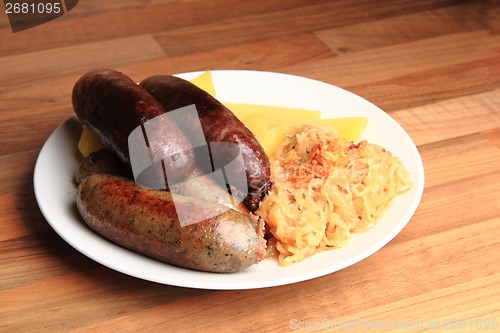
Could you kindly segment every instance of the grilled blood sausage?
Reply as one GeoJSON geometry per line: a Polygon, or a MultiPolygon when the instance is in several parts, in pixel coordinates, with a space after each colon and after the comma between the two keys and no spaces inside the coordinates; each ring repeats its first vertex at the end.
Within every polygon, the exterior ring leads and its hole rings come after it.
{"type": "MultiPolygon", "coordinates": [[[[146,91],[121,72],[106,69],[91,71],[80,78],[74,86],[72,94],[72,100],[75,112],[79,119],[99,136],[105,147],[114,153],[130,168],[130,160],[128,144],[128,137],[133,130],[150,120],[165,113],[164,108],[146,91]]],[[[184,179],[193,171],[195,162],[192,146],[184,134],[174,122],[168,119],[163,119],[161,130],[156,130],[154,137],[156,151],[151,152],[157,156],[161,155],[169,174],[169,180],[176,182],[184,179]]]]}
{"type": "Polygon", "coordinates": [[[121,175],[126,176],[124,173],[124,168],[122,163],[117,156],[106,149],[102,149],[91,153],[81,161],[77,169],[75,178],[76,184],[82,183],[82,180],[91,174],[100,173],[104,173],[116,175],[121,175]]]}
{"type": "Polygon", "coordinates": [[[252,211],[256,210],[261,199],[267,192],[270,185],[270,170],[268,158],[261,146],[248,128],[228,109],[221,103],[206,92],[188,81],[172,76],[151,76],[139,84],[158,100],[167,111],[171,111],[183,107],[194,104],[197,110],[203,131],[207,142],[222,142],[237,143],[241,152],[246,173],[248,188],[248,194],[244,200],[248,208],[252,211]]]}
{"type": "Polygon", "coordinates": [[[175,198],[175,205],[189,207],[190,213],[202,216],[208,211],[219,210],[220,214],[197,223],[181,227],[178,218],[171,194],[167,191],[153,190],[140,187],[130,180],[117,176],[102,174],[91,174],[84,179],[77,189],[77,207],[85,222],[100,235],[124,247],[171,264],[197,270],[224,273],[234,272],[247,268],[256,263],[265,256],[265,241],[258,233],[250,216],[239,213],[224,206],[189,198],[175,198]]]}

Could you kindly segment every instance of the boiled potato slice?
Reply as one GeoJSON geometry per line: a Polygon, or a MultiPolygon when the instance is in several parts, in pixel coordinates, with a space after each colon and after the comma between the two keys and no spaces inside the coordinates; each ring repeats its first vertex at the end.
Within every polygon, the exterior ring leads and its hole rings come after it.
{"type": "MultiPolygon", "coordinates": [[[[318,119],[322,116],[320,111],[300,109],[298,108],[289,108],[276,106],[258,105],[234,103],[224,103],[226,107],[232,111],[239,119],[243,121],[250,117],[250,116],[257,115],[273,119],[318,119]]],[[[207,70],[195,78],[189,81],[198,87],[204,90],[214,97],[216,97],[216,93],[211,73],[211,71],[207,70]]]]}
{"type": "Polygon", "coordinates": [[[268,156],[279,147],[279,145],[283,143],[285,139],[285,135],[289,135],[293,133],[297,128],[293,128],[287,125],[278,125],[273,127],[266,131],[262,137],[258,140],[261,145],[268,156]]]}
{"type": "Polygon", "coordinates": [[[254,134],[268,155],[285,140],[285,135],[293,133],[295,130],[304,126],[313,126],[320,127],[324,126],[331,127],[336,129],[340,137],[344,138],[350,141],[354,141],[358,140],[366,126],[367,122],[367,117],[352,117],[344,118],[322,119],[288,120],[278,120],[270,119],[254,115],[249,118],[245,124],[254,134]]]}
{"type": "Polygon", "coordinates": [[[197,77],[189,81],[201,89],[205,91],[211,95],[211,96],[215,97],[216,94],[215,89],[212,78],[211,71],[207,70],[197,77]]]}
{"type": "Polygon", "coordinates": [[[308,110],[296,108],[291,108],[275,106],[260,105],[229,103],[224,103],[224,105],[236,115],[240,120],[244,122],[253,116],[260,116],[265,118],[278,120],[283,119],[321,119],[321,112],[314,110],[308,110]]]}
{"type": "Polygon", "coordinates": [[[95,133],[89,128],[83,124],[82,133],[78,145],[79,150],[85,158],[93,152],[103,149],[104,147],[102,143],[95,133]]]}
{"type": "MultiPolygon", "coordinates": [[[[258,115],[272,119],[321,119],[321,112],[314,110],[308,110],[296,108],[291,108],[275,106],[260,105],[233,103],[224,103],[224,105],[234,113],[239,119],[243,121],[254,115],[258,115]]],[[[195,78],[190,80],[191,83],[204,90],[214,97],[216,97],[216,93],[212,77],[211,71],[207,70],[195,78]]]]}

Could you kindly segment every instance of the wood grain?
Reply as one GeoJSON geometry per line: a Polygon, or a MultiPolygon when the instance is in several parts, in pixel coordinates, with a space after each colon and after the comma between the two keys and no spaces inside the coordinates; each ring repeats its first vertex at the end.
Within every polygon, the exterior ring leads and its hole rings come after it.
{"type": "Polygon", "coordinates": [[[500,331],[500,228],[500,11],[500,1],[445,0],[335,1],[151,0],[81,1],[70,13],[41,26],[12,34],[6,14],[0,13],[0,332],[158,332],[249,332],[324,331],[381,332],[500,331]],[[407,226],[382,249],[359,263],[329,275],[295,284],[254,290],[212,291],[161,285],[124,275],[97,263],[71,247],[50,227],[37,205],[33,188],[33,166],[44,142],[53,130],[73,114],[70,96],[74,83],[84,72],[100,67],[111,67],[122,71],[137,81],[154,74],[168,74],[209,69],[241,69],[275,71],[317,79],[349,90],[380,106],[408,132],[420,152],[425,167],[425,188],[421,203],[407,226]],[[464,320],[466,328],[452,327],[452,320],[464,320]]]}
{"type": "Polygon", "coordinates": [[[138,35],[129,37],[117,39],[96,42],[63,48],[57,48],[46,50],[33,52],[20,55],[10,56],[0,58],[0,70],[3,74],[0,82],[6,82],[13,83],[45,79],[44,75],[48,73],[52,75],[62,75],[79,70],[85,71],[88,68],[118,66],[124,63],[133,63],[158,58],[162,58],[166,55],[150,35],[138,35]],[[11,66],[12,61],[18,62],[19,66],[15,67],[11,66]],[[23,74],[27,71],[33,74],[28,77],[23,74]],[[42,66],[40,66],[40,59],[46,59],[42,66]]]}

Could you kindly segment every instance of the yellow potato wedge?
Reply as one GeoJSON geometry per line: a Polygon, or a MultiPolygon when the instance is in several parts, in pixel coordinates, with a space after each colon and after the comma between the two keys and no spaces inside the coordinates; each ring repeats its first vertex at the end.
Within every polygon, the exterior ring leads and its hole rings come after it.
{"type": "Polygon", "coordinates": [[[224,103],[224,105],[236,115],[240,120],[244,122],[253,116],[260,116],[265,118],[278,120],[283,119],[297,120],[300,119],[321,119],[321,112],[316,110],[308,110],[304,109],[262,105],[243,104],[233,103],[224,103]]]}
{"type": "MultiPolygon", "coordinates": [[[[225,103],[223,104],[234,113],[239,119],[243,121],[249,117],[254,115],[258,115],[272,119],[320,119],[321,115],[320,111],[295,108],[289,108],[276,106],[230,103],[225,103]]],[[[195,78],[190,80],[191,83],[204,90],[214,97],[216,97],[216,92],[212,77],[211,71],[207,70],[195,78]]]]}
{"type": "Polygon", "coordinates": [[[97,151],[104,148],[101,141],[97,136],[91,129],[84,125],[82,127],[82,133],[78,144],[78,148],[81,154],[85,157],[89,156],[93,152],[97,151]]]}
{"type": "Polygon", "coordinates": [[[215,89],[213,82],[211,73],[208,69],[200,75],[189,81],[201,89],[205,91],[215,98],[216,94],[215,89]]]}
{"type": "Polygon", "coordinates": [[[350,141],[357,141],[366,127],[367,121],[367,117],[352,117],[342,118],[320,119],[290,120],[286,119],[279,120],[269,119],[254,115],[249,118],[245,123],[254,134],[268,155],[285,140],[285,135],[293,133],[295,130],[304,126],[314,126],[319,127],[326,126],[336,129],[340,137],[344,138],[350,141]]]}

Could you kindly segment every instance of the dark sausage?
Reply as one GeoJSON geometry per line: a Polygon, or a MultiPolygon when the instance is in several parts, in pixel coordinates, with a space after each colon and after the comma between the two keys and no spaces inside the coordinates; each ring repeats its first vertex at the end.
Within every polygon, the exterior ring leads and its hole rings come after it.
{"type": "Polygon", "coordinates": [[[206,92],[188,81],[172,76],[151,76],[139,84],[158,100],[167,111],[171,111],[183,107],[194,104],[197,109],[203,131],[207,142],[226,142],[238,144],[242,155],[247,178],[248,194],[244,200],[248,208],[252,211],[256,210],[261,199],[267,192],[270,185],[270,170],[268,158],[261,146],[249,129],[229,110],[221,103],[206,92]]]}
{"type": "MultiPolygon", "coordinates": [[[[159,116],[165,114],[165,110],[150,94],[121,72],[106,69],[92,71],[81,77],[74,86],[72,94],[72,100],[75,112],[79,119],[99,136],[105,147],[114,153],[125,163],[130,166],[128,138],[131,132],[138,127],[159,116]]],[[[187,177],[193,171],[195,162],[193,150],[191,144],[183,133],[173,121],[163,118],[160,129],[155,130],[154,140],[157,145],[151,153],[156,157],[161,155],[166,168],[169,172],[169,181],[177,182],[187,177]]]]}
{"type": "Polygon", "coordinates": [[[196,270],[225,273],[235,272],[247,268],[261,260],[265,254],[265,242],[256,229],[251,217],[237,212],[224,206],[185,197],[175,197],[175,207],[171,192],[147,189],[138,186],[132,181],[122,177],[103,174],[94,174],[85,178],[79,186],[77,194],[77,207],[85,222],[100,235],[124,247],[171,264],[196,270]],[[199,217],[200,222],[181,227],[176,209],[182,207],[195,216],[199,217]],[[217,215],[203,220],[202,216],[214,211],[221,212],[217,215]]]}
{"type": "Polygon", "coordinates": [[[81,161],[79,165],[76,173],[75,180],[77,184],[81,183],[86,177],[92,174],[99,173],[104,173],[116,175],[121,175],[125,176],[125,169],[122,162],[118,158],[117,156],[106,149],[102,149],[91,153],[81,161]]]}

